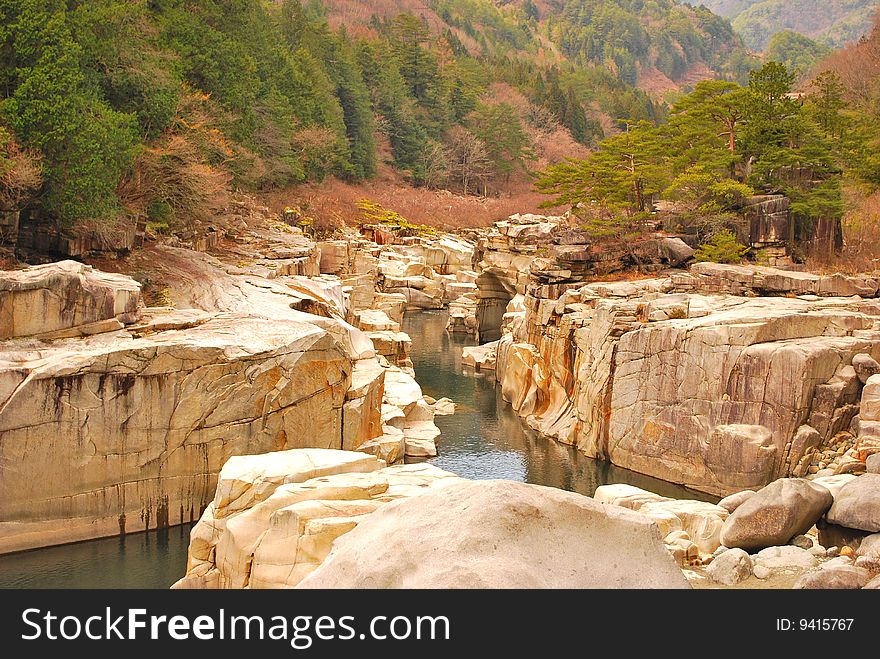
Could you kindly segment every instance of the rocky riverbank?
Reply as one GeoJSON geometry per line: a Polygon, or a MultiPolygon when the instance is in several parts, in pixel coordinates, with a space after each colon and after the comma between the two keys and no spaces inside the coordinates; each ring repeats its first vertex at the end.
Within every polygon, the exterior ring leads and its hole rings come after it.
{"type": "Polygon", "coordinates": [[[232,458],[221,472],[215,498],[192,532],[186,575],[174,588],[417,587],[578,587],[683,588],[688,584],[662,543],[657,527],[645,516],[562,490],[505,481],[468,481],[429,465],[386,466],[371,456],[339,451],[296,450],[283,453],[232,458]]]}
{"type": "Polygon", "coordinates": [[[325,275],[335,259],[334,243],[318,245],[293,227],[260,219],[217,242],[217,256],[169,245],[155,244],[109,265],[134,275],[107,273],[71,260],[0,273],[0,553],[161,527],[197,520],[212,498],[218,471],[231,456],[306,447],[360,450],[389,462],[436,455],[434,413],[452,413],[452,402],[424,398],[407,359],[410,340],[398,327],[404,308],[422,298],[401,292],[393,273],[420,262],[419,282],[437,279],[437,304],[445,304],[457,281],[451,260],[467,245],[451,237],[422,243],[383,248],[358,238],[351,270],[325,275]]]}
{"type": "Polygon", "coordinates": [[[186,574],[174,588],[526,587],[661,588],[693,587],[810,588],[880,588],[880,512],[876,497],[878,475],[847,475],[815,479],[781,479],[760,490],[739,492],[716,503],[669,499],[629,485],[602,485],[592,498],[555,489],[504,481],[469,481],[429,465],[388,466],[373,457],[351,452],[306,449],[229,459],[220,475],[215,497],[192,532],[186,574]]]}
{"type": "MultiPolygon", "coordinates": [[[[466,351],[463,360],[482,370],[494,370],[504,396],[529,426],[543,434],[622,467],[721,496],[747,488],[759,488],[781,477],[865,472],[867,457],[880,451],[879,433],[874,432],[877,381],[871,381],[880,353],[880,302],[876,298],[879,283],[873,277],[822,276],[755,266],[731,266],[702,263],[685,270],[660,270],[650,279],[589,284],[569,264],[574,255],[557,225],[545,219],[517,225],[518,235],[539,236],[516,247],[520,250],[539,249],[552,256],[520,264],[508,236],[497,250],[484,252],[477,281],[479,297],[494,300],[487,308],[496,309],[501,289],[510,297],[501,314],[492,312],[499,341],[466,351]]],[[[665,247],[669,264],[687,257],[687,251],[669,239],[658,239],[665,247]]],[[[502,222],[498,234],[510,233],[510,225],[502,222]]],[[[482,337],[485,327],[478,317],[477,325],[482,337]]],[[[593,273],[598,264],[580,270],[593,273]]]]}
{"type": "Polygon", "coordinates": [[[661,235],[627,248],[598,253],[560,218],[517,216],[473,236],[392,236],[377,230],[316,244],[298,229],[265,219],[214,239],[215,255],[166,244],[153,244],[112,265],[122,275],[70,261],[0,272],[0,553],[195,521],[186,576],[177,587],[215,588],[372,585],[397,586],[645,587],[720,586],[876,587],[880,435],[880,307],[877,279],[706,264],[680,269],[691,253],[681,241],[661,235]],[[453,413],[454,402],[424,397],[408,356],[413,339],[400,330],[405,310],[450,308],[449,330],[500,338],[465,352],[463,364],[494,372],[504,397],[532,429],[617,465],[726,498],[718,504],[670,499],[625,485],[600,486],[593,498],[509,482],[474,483],[425,464],[401,464],[437,455],[436,415],[453,413]],[[600,283],[636,262],[646,279],[600,283]]]}

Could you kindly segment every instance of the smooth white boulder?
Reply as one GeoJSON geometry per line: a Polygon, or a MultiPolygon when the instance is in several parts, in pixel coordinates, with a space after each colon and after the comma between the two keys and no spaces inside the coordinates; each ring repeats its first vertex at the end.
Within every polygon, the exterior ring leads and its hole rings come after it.
{"type": "Polygon", "coordinates": [[[364,519],[357,528],[338,539],[326,560],[297,586],[308,588],[688,588],[687,581],[664,546],[656,526],[643,515],[615,506],[607,506],[581,495],[550,488],[507,481],[476,481],[450,485],[441,491],[387,505],[364,519]]]}

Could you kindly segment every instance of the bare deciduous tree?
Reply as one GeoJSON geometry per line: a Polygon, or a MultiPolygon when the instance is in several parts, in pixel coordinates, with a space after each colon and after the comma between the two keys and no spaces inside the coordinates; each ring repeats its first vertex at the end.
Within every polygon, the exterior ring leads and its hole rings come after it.
{"type": "Polygon", "coordinates": [[[492,168],[485,144],[471,132],[459,125],[449,131],[446,152],[446,157],[449,163],[449,181],[460,186],[464,195],[482,184],[485,188],[485,183],[492,173],[492,168]]]}

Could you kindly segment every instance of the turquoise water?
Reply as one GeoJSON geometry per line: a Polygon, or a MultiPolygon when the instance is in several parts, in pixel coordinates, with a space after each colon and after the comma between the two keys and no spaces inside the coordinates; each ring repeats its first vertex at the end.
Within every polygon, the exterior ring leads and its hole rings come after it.
{"type": "MultiPolygon", "coordinates": [[[[405,320],[403,329],[413,338],[412,356],[418,380],[426,394],[436,398],[449,397],[458,404],[456,415],[436,418],[442,433],[439,443],[440,456],[430,461],[440,467],[472,479],[502,478],[555,487],[590,495],[602,484],[624,482],[675,498],[708,498],[684,488],[589,459],[572,448],[540,437],[526,427],[503,400],[492,376],[464,371],[460,365],[461,347],[474,344],[473,339],[460,335],[449,335],[445,332],[446,312],[411,313],[405,320]]],[[[0,557],[0,588],[166,588],[184,574],[190,527],[181,526],[163,530],[29,551],[0,557]]]]}
{"type": "Polygon", "coordinates": [[[435,398],[448,397],[457,403],[455,415],[438,417],[434,420],[442,432],[438,442],[439,456],[429,461],[442,468],[472,479],[507,479],[555,487],[591,496],[599,486],[612,483],[627,483],[668,497],[713,500],[706,495],[666,482],[588,458],[573,448],[541,437],[522,423],[510,406],[501,399],[500,389],[491,373],[478,373],[461,367],[461,347],[476,344],[473,338],[462,335],[451,335],[445,332],[446,312],[425,312],[407,315],[402,329],[411,336],[413,344],[411,355],[419,382],[425,394],[435,398]]]}

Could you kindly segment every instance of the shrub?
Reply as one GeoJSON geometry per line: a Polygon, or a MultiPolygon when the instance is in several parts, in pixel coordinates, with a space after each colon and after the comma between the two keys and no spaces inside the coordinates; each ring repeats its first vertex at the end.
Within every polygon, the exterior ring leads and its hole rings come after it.
{"type": "Polygon", "coordinates": [[[739,263],[745,254],[749,251],[749,247],[743,245],[738,242],[735,233],[729,230],[724,230],[717,233],[706,243],[699,246],[694,255],[695,261],[722,263],[739,263]]]}
{"type": "Polygon", "coordinates": [[[21,149],[9,131],[0,126],[0,212],[4,211],[17,210],[28,196],[37,190],[42,183],[41,162],[39,153],[21,149]]]}
{"type": "Polygon", "coordinates": [[[397,212],[383,207],[379,203],[368,200],[357,201],[357,206],[361,211],[360,224],[381,224],[398,231],[400,236],[410,236],[423,234],[432,235],[438,231],[433,227],[422,225],[413,224],[397,212]]]}

